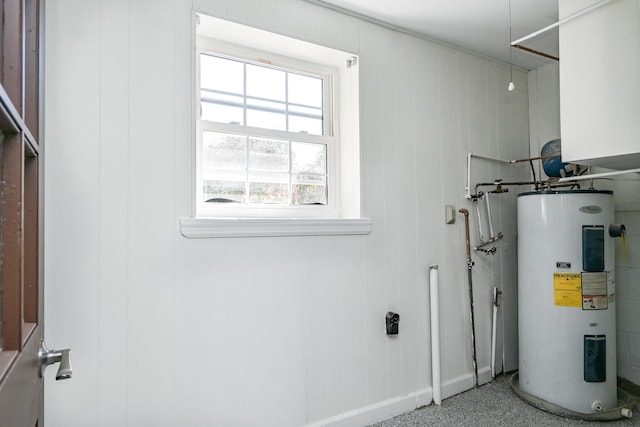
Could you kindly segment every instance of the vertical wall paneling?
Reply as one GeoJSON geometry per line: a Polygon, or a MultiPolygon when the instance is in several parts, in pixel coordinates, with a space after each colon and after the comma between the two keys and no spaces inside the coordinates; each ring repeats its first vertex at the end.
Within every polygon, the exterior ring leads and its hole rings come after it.
{"type": "MultiPolygon", "coordinates": [[[[530,95],[529,99],[530,125],[530,137],[531,145],[530,152],[531,156],[539,156],[542,148],[546,143],[561,136],[560,127],[559,74],[559,65],[555,63],[546,65],[537,69],[529,71],[528,75],[529,89],[530,95]]],[[[534,164],[537,176],[545,176],[540,161],[534,164]]]]}
{"type": "MultiPolygon", "coordinates": [[[[502,347],[498,347],[497,352],[502,348],[503,358],[503,372],[510,372],[518,368],[517,304],[517,227],[516,218],[512,213],[516,211],[516,195],[511,190],[511,197],[501,197],[501,202],[504,207],[502,219],[502,226],[505,237],[500,247],[503,252],[502,261],[502,273],[500,282],[502,294],[500,301],[499,314],[502,318],[503,336],[504,342],[502,347]]],[[[506,122],[502,120],[500,124],[508,129],[507,139],[503,145],[505,152],[509,152],[508,159],[518,159],[527,157],[529,147],[518,142],[527,141],[528,123],[528,99],[529,95],[526,74],[514,72],[514,78],[517,89],[513,92],[504,92],[506,96],[507,111],[506,122]]],[[[524,163],[510,166],[502,166],[508,179],[515,181],[530,178],[529,164],[524,163]]],[[[515,192],[527,191],[528,187],[522,187],[515,192]]],[[[504,83],[498,87],[503,87],[504,83]]]]}
{"type": "MultiPolygon", "coordinates": [[[[492,218],[494,225],[494,234],[502,233],[504,238],[496,244],[496,255],[488,257],[491,263],[491,272],[485,287],[481,291],[482,298],[480,302],[481,312],[485,317],[481,322],[484,326],[481,338],[484,345],[484,356],[486,361],[483,365],[488,367],[489,371],[483,371],[484,379],[490,378],[491,368],[491,348],[493,313],[493,287],[502,288],[502,268],[505,261],[505,256],[513,252],[513,246],[509,247],[509,243],[515,237],[513,233],[505,228],[511,215],[503,209],[507,198],[514,198],[514,194],[492,194],[491,200],[492,218]]],[[[510,146],[512,141],[507,137],[511,123],[509,115],[509,97],[513,94],[505,89],[510,74],[503,68],[494,63],[490,75],[489,92],[493,94],[490,104],[490,109],[493,113],[492,122],[494,128],[495,150],[495,157],[511,159],[512,153],[510,146]]],[[[492,166],[492,176],[505,180],[508,180],[509,169],[513,166],[495,162],[492,166]]],[[[502,360],[502,354],[497,352],[496,357],[497,372],[501,372],[502,360]]],[[[497,339],[501,339],[501,328],[496,327],[497,339]]],[[[515,262],[515,258],[511,258],[511,262],[515,262]]],[[[497,350],[502,348],[501,344],[497,350]]],[[[502,319],[498,318],[498,322],[502,319]]]]}
{"type": "Polygon", "coordinates": [[[326,240],[324,257],[329,265],[333,265],[339,268],[326,269],[320,278],[322,282],[321,286],[327,287],[327,293],[328,299],[325,314],[326,319],[323,345],[325,349],[326,388],[324,392],[326,396],[326,400],[321,419],[326,418],[334,414],[335,408],[341,408],[344,397],[342,386],[344,379],[341,360],[344,353],[342,336],[345,323],[344,316],[344,301],[342,297],[343,288],[350,285],[344,283],[342,279],[342,272],[339,267],[341,256],[350,256],[343,253],[344,242],[350,238],[346,236],[338,239],[328,238],[326,240]]]}
{"type": "MultiPolygon", "coordinates": [[[[100,65],[100,1],[94,0],[80,2],[61,0],[47,6],[45,56],[46,81],[45,106],[46,125],[44,138],[48,143],[45,172],[45,213],[44,240],[45,282],[51,285],[45,286],[45,337],[50,347],[67,346],[72,349],[74,377],[71,381],[56,383],[55,387],[45,386],[45,412],[48,425],[74,425],[69,416],[81,408],[85,425],[97,425],[98,409],[97,385],[100,372],[97,335],[98,315],[101,309],[98,290],[99,277],[100,207],[99,193],[100,65]]],[[[52,380],[56,370],[47,370],[46,381],[52,380]]]]}
{"type": "MultiPolygon", "coordinates": [[[[479,382],[482,383],[490,379],[490,366],[492,322],[492,289],[498,283],[502,257],[494,255],[487,255],[476,250],[475,255],[477,274],[477,288],[474,280],[477,305],[476,311],[477,333],[476,339],[477,343],[479,374],[479,382]]],[[[498,158],[502,157],[501,134],[502,124],[506,127],[510,121],[506,115],[501,115],[500,107],[506,104],[506,97],[509,93],[501,83],[508,81],[504,68],[492,62],[488,67],[488,72],[486,84],[487,98],[487,121],[489,152],[491,156],[498,158]]],[[[495,235],[502,230],[500,205],[503,195],[490,194],[489,201],[491,208],[491,217],[495,235]]],[[[505,168],[503,164],[496,162],[488,162],[490,181],[494,179],[502,179],[505,168]]],[[[506,240],[494,243],[497,250],[502,249],[506,240]]],[[[483,192],[492,191],[493,187],[484,187],[483,192]]],[[[491,237],[489,229],[487,237],[491,237]]]]}
{"type": "MultiPolygon", "coordinates": [[[[441,334],[449,337],[442,345],[442,375],[443,381],[473,372],[471,354],[469,306],[466,282],[466,266],[463,256],[457,258],[454,254],[458,253],[463,255],[465,250],[464,221],[458,213],[458,230],[462,230],[462,234],[454,233],[450,228],[446,229],[442,243],[443,259],[459,260],[459,262],[443,263],[442,268],[443,275],[442,304],[448,318],[450,314],[451,324],[441,323],[442,327],[441,334]]],[[[438,80],[439,130],[440,160],[442,167],[440,176],[432,175],[430,180],[441,188],[442,198],[434,201],[440,215],[432,219],[437,221],[442,229],[443,223],[441,214],[444,197],[460,190],[455,185],[455,171],[460,167],[458,155],[459,145],[458,134],[459,94],[458,90],[459,70],[457,66],[457,52],[446,49],[438,49],[438,80]]],[[[464,202],[458,198],[458,208],[463,207],[464,202]]]]}
{"type": "MultiPolygon", "coordinates": [[[[304,270],[299,273],[300,279],[306,279],[306,296],[304,300],[306,307],[306,332],[304,341],[309,351],[306,357],[307,363],[306,369],[307,387],[306,403],[307,411],[307,421],[326,418],[328,399],[328,381],[332,374],[328,370],[328,362],[329,342],[335,342],[326,340],[334,321],[335,317],[340,315],[339,311],[331,308],[335,302],[334,295],[336,283],[331,281],[331,274],[319,264],[311,263],[302,259],[297,259],[298,263],[305,266],[304,270]]],[[[328,260],[327,251],[327,238],[320,237],[317,242],[309,246],[302,253],[317,259],[328,260]]]]}
{"type": "MultiPolygon", "coordinates": [[[[388,174],[385,167],[385,144],[390,145],[385,136],[389,125],[386,119],[382,87],[386,86],[388,79],[388,70],[385,65],[388,61],[385,55],[375,55],[378,46],[388,46],[388,35],[385,31],[375,28],[369,37],[362,39],[360,71],[361,75],[361,120],[362,137],[361,141],[363,196],[363,215],[378,219],[365,247],[365,272],[364,276],[366,317],[366,332],[367,404],[388,399],[388,365],[387,342],[389,338],[384,334],[384,315],[389,309],[386,297],[386,267],[385,250],[388,230],[384,220],[387,203],[386,198],[388,183],[388,174]],[[370,94],[371,102],[362,102],[365,93],[370,94]],[[363,123],[364,117],[368,117],[367,123],[363,123]],[[363,68],[373,72],[362,72],[363,68]]],[[[382,52],[390,52],[388,48],[382,52]]]]}
{"type": "MultiPolygon", "coordinates": [[[[407,141],[397,139],[401,119],[396,111],[402,108],[397,98],[398,91],[409,82],[398,80],[397,70],[404,65],[406,60],[410,61],[411,55],[405,57],[400,65],[401,52],[405,45],[400,34],[389,33],[383,42],[388,53],[382,67],[385,83],[380,87],[383,119],[382,142],[384,161],[381,166],[381,170],[384,180],[383,192],[380,196],[384,207],[384,218],[382,222],[385,234],[383,249],[384,257],[384,272],[385,294],[387,306],[379,315],[382,327],[386,311],[401,312],[399,297],[400,287],[407,286],[398,282],[399,270],[399,253],[400,239],[399,230],[401,218],[400,213],[404,207],[400,205],[401,192],[406,191],[400,187],[398,158],[400,150],[406,150],[407,141]],[[393,45],[397,49],[389,49],[393,45]]],[[[389,336],[384,340],[386,349],[387,365],[386,380],[388,385],[386,398],[402,394],[402,374],[401,357],[403,336],[389,336]]]]}
{"type": "MultiPolygon", "coordinates": [[[[45,206],[45,268],[48,340],[70,344],[77,378],[47,388],[47,423],[51,426],[123,427],[137,425],[242,426],[363,425],[431,402],[428,280],[428,265],[439,264],[444,397],[468,389],[472,384],[464,225],[461,214],[453,225],[444,224],[444,204],[474,208],[464,197],[467,152],[503,155],[527,152],[527,90],[504,95],[500,77],[507,75],[508,66],[395,32],[297,0],[90,1],[56,0],[47,7],[46,97],[47,183],[45,206]],[[360,136],[362,215],[373,219],[373,231],[365,236],[187,239],[179,234],[179,218],[190,216],[193,166],[193,10],[358,54],[360,79],[360,136]],[[385,334],[384,317],[389,309],[401,314],[400,335],[391,338],[385,334]]],[[[474,273],[480,307],[476,319],[482,335],[491,329],[488,290],[494,282],[516,283],[512,240],[506,240],[494,260],[478,260],[474,273]]],[[[510,175],[515,179],[526,177],[528,170],[477,163],[472,182],[510,175]]],[[[496,206],[501,229],[514,229],[515,208],[510,198],[496,206]]],[[[481,369],[488,370],[488,337],[479,344],[481,369]]],[[[516,69],[513,76],[524,81],[525,75],[516,69]]]]}
{"type": "Polygon", "coordinates": [[[414,53],[421,45],[414,40],[408,40],[397,50],[400,57],[406,61],[396,61],[395,81],[404,82],[395,91],[396,140],[397,144],[398,195],[397,199],[398,235],[399,240],[397,258],[398,271],[396,280],[398,289],[398,308],[403,320],[403,337],[399,362],[401,370],[399,374],[403,393],[419,389],[419,376],[403,367],[407,366],[419,366],[419,340],[415,339],[407,340],[408,336],[417,337],[420,329],[419,290],[419,276],[416,248],[417,244],[415,231],[417,223],[416,200],[416,169],[415,156],[416,152],[415,117],[413,113],[415,82],[417,76],[414,59],[414,53]]]}
{"type": "Polygon", "coordinates": [[[127,316],[128,334],[127,340],[128,358],[128,398],[137,404],[127,406],[129,422],[133,424],[149,423],[152,413],[155,425],[171,425],[174,412],[173,395],[175,371],[169,368],[173,366],[174,342],[174,235],[176,218],[174,217],[173,140],[174,106],[173,99],[175,32],[176,25],[188,25],[174,20],[173,0],[137,1],[129,3],[129,135],[129,161],[128,165],[129,185],[128,199],[129,207],[128,223],[129,227],[127,316]],[[153,353],[154,363],[148,362],[153,353]]]}
{"type": "MultiPolygon", "coordinates": [[[[421,327],[418,329],[419,355],[418,371],[420,380],[420,388],[423,389],[431,384],[431,358],[429,298],[428,266],[432,264],[442,264],[445,258],[441,250],[444,245],[443,228],[437,215],[426,215],[428,211],[438,213],[437,207],[443,198],[440,183],[443,167],[441,163],[439,96],[438,85],[439,73],[438,47],[428,46],[414,50],[414,86],[413,103],[415,150],[415,161],[414,159],[416,194],[415,202],[416,210],[416,256],[419,271],[418,280],[419,309],[417,313],[421,327]]],[[[443,265],[439,271],[443,278],[447,270],[443,265]]],[[[443,332],[448,327],[442,324],[443,332]]]]}
{"type": "Polygon", "coordinates": [[[99,232],[99,251],[100,255],[98,288],[100,309],[98,313],[98,381],[98,414],[100,426],[126,425],[127,416],[128,376],[128,324],[129,252],[129,132],[130,128],[129,109],[129,59],[130,55],[129,38],[129,0],[108,1],[102,0],[100,4],[100,37],[99,50],[101,54],[99,76],[100,127],[99,144],[99,185],[98,189],[100,213],[99,232]]]}
{"type": "Polygon", "coordinates": [[[340,326],[341,342],[340,349],[344,352],[340,355],[342,386],[342,401],[339,414],[352,409],[367,406],[367,400],[366,333],[366,283],[363,279],[364,273],[365,244],[361,238],[343,238],[341,249],[337,260],[341,274],[341,284],[342,322],[340,326]]]}
{"type": "Polygon", "coordinates": [[[229,387],[225,382],[209,380],[193,381],[194,378],[223,378],[231,367],[231,354],[232,326],[238,324],[239,319],[231,316],[229,305],[223,303],[234,299],[228,285],[233,279],[234,269],[226,268],[229,263],[226,240],[219,241],[216,245],[206,245],[207,241],[200,240],[191,245],[181,246],[176,258],[176,263],[180,268],[175,281],[181,285],[176,287],[175,308],[176,315],[175,330],[180,332],[176,334],[176,347],[184,350],[176,352],[174,369],[180,370],[180,375],[176,376],[176,388],[175,392],[177,417],[186,425],[195,426],[204,425],[208,422],[223,425],[231,425],[231,420],[228,416],[228,406],[233,396],[233,386],[229,387]],[[199,262],[193,261],[204,255],[208,259],[217,259],[218,263],[199,262]],[[204,412],[212,414],[208,420],[202,417],[204,412]],[[203,333],[203,325],[210,325],[207,333],[203,333]]]}

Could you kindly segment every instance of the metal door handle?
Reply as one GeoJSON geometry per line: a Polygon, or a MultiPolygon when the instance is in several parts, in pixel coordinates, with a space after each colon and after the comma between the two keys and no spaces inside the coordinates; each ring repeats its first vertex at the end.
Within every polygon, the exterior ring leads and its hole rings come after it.
{"type": "Polygon", "coordinates": [[[39,371],[40,377],[44,377],[44,373],[47,366],[56,363],[60,363],[56,376],[56,380],[62,380],[72,378],[72,369],[70,361],[70,349],[58,350],[49,350],[42,339],[41,341],[38,355],[39,365],[39,371]]]}

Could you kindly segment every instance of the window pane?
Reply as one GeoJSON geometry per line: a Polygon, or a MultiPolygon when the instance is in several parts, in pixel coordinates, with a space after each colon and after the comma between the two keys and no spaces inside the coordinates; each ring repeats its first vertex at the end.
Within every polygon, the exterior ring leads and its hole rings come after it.
{"type": "Polygon", "coordinates": [[[286,130],[286,116],[283,112],[281,114],[257,110],[251,109],[247,109],[246,113],[247,121],[247,126],[250,126],[263,128],[277,130],[286,130]]]}
{"type": "Polygon", "coordinates": [[[289,172],[289,145],[288,141],[277,140],[257,138],[251,138],[249,142],[249,168],[252,170],[258,170],[280,172],[289,172]]]}
{"type": "Polygon", "coordinates": [[[307,107],[295,104],[289,104],[289,114],[306,117],[318,119],[322,119],[323,115],[321,108],[307,107]]]}
{"type": "Polygon", "coordinates": [[[310,204],[327,205],[327,195],[326,176],[311,175],[297,175],[292,178],[292,203],[295,205],[308,205],[310,204]]]}
{"type": "Polygon", "coordinates": [[[201,102],[201,119],[209,121],[213,121],[223,123],[234,123],[242,125],[244,124],[243,109],[242,107],[235,107],[205,102],[201,102]]]}
{"type": "Polygon", "coordinates": [[[244,64],[238,61],[217,57],[201,53],[200,57],[201,71],[200,82],[201,88],[223,91],[238,94],[244,94],[244,74],[243,70],[244,64]]]}
{"type": "Polygon", "coordinates": [[[322,119],[315,119],[304,117],[289,115],[289,132],[305,132],[309,134],[318,135],[323,135],[323,124],[322,119]]]}
{"type": "Polygon", "coordinates": [[[236,107],[244,107],[244,99],[243,95],[239,95],[229,94],[217,91],[203,89],[201,92],[201,99],[203,102],[216,103],[236,107]]]}
{"type": "Polygon", "coordinates": [[[212,203],[235,202],[243,203],[245,199],[245,186],[244,175],[240,175],[240,180],[203,180],[203,201],[212,203]]]}
{"type": "Polygon", "coordinates": [[[296,142],[292,142],[291,150],[292,152],[292,172],[306,172],[322,174],[326,174],[326,146],[322,144],[296,142]]]}
{"type": "Polygon", "coordinates": [[[261,174],[251,174],[249,177],[249,203],[282,204],[288,205],[289,201],[289,191],[288,174],[272,174],[265,173],[261,174]]]}
{"type": "Polygon", "coordinates": [[[286,114],[286,104],[282,102],[272,101],[268,101],[252,98],[247,98],[247,107],[251,109],[264,111],[281,114],[286,114]]]}
{"type": "Polygon", "coordinates": [[[321,78],[307,76],[291,73],[288,74],[288,102],[322,108],[323,92],[323,82],[321,78]]]}
{"type": "Polygon", "coordinates": [[[205,131],[202,138],[203,142],[203,177],[207,178],[211,174],[221,170],[246,170],[246,137],[205,131]]]}
{"type": "Polygon", "coordinates": [[[285,80],[286,72],[261,66],[247,64],[246,68],[247,76],[247,96],[269,99],[269,100],[286,101],[285,80]]]}

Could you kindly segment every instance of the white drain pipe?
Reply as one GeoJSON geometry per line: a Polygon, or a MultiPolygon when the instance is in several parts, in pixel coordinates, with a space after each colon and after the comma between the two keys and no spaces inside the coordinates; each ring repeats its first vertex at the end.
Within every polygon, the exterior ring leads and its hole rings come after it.
{"type": "Polygon", "coordinates": [[[441,393],[440,360],[440,336],[439,313],[438,277],[438,265],[432,265],[429,267],[430,273],[430,296],[431,318],[431,340],[432,362],[432,378],[433,400],[436,405],[441,405],[441,393]]]}
{"type": "Polygon", "coordinates": [[[496,374],[495,366],[496,352],[497,330],[497,319],[498,297],[499,292],[497,287],[493,287],[493,307],[492,330],[491,357],[491,375],[494,379],[496,374]]]}

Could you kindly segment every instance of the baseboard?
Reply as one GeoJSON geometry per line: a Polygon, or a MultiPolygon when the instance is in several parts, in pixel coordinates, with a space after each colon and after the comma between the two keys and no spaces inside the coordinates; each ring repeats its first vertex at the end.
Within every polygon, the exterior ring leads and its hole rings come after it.
{"type": "MultiPolygon", "coordinates": [[[[386,400],[361,408],[307,424],[306,427],[362,427],[412,411],[420,407],[431,404],[433,393],[432,387],[411,393],[407,395],[386,400]]],[[[468,390],[474,387],[473,374],[466,374],[444,382],[441,387],[441,392],[443,399],[450,397],[468,390]]],[[[480,386],[492,380],[490,367],[478,370],[478,382],[480,386]]]]}
{"type": "MultiPolygon", "coordinates": [[[[474,387],[474,376],[471,372],[470,374],[465,374],[447,381],[442,384],[442,395],[443,399],[453,396],[468,390],[474,387]]],[[[478,370],[478,385],[482,385],[491,381],[492,380],[490,367],[486,367],[478,370]]]]}
{"type": "Polygon", "coordinates": [[[328,418],[307,424],[306,427],[359,427],[368,425],[400,415],[414,410],[420,407],[430,404],[432,400],[432,389],[430,388],[411,393],[407,395],[390,399],[328,418]]]}

